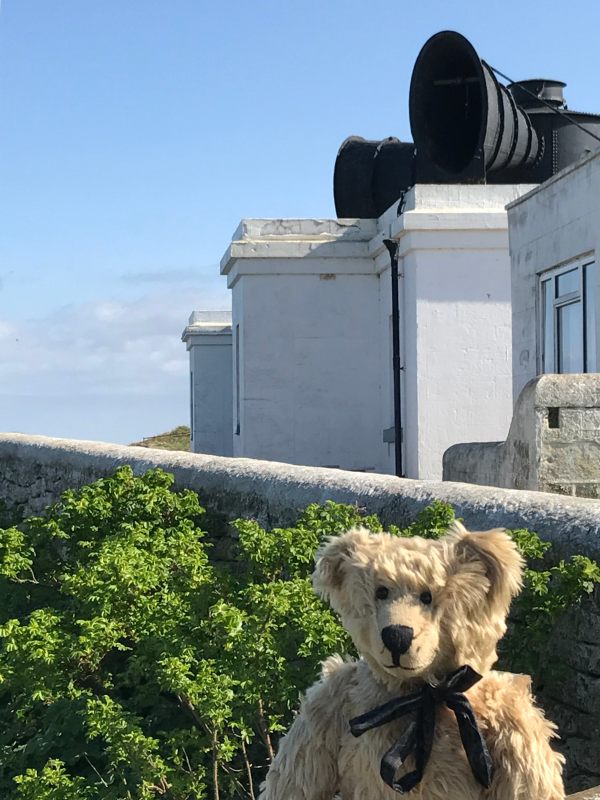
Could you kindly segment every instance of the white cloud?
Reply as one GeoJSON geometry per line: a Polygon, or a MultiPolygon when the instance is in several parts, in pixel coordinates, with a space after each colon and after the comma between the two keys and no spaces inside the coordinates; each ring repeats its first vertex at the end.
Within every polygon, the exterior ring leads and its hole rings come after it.
{"type": "MultiPolygon", "coordinates": [[[[154,293],[132,301],[99,300],[92,303],[65,306],[43,317],[20,322],[9,319],[0,320],[0,394],[7,402],[6,408],[18,408],[17,397],[38,398],[40,407],[45,406],[45,420],[48,415],[47,406],[62,397],[105,399],[109,405],[112,398],[122,405],[126,396],[137,397],[142,404],[147,397],[149,406],[160,408],[159,398],[179,409],[174,424],[188,421],[181,417],[181,409],[187,409],[188,373],[188,355],[180,337],[193,307],[212,309],[227,307],[230,300],[226,289],[204,289],[195,293],[177,287],[154,293]]],[[[138,433],[112,435],[113,441],[134,439],[138,433]]],[[[29,410],[26,428],[31,432],[38,429],[29,410]]],[[[4,418],[0,424],[3,430],[16,429],[9,419],[4,418]]],[[[93,420],[88,420],[89,438],[94,438],[93,420]]],[[[79,420],[77,430],[87,430],[85,420],[79,420]]],[[[145,436],[159,431],[145,428],[145,436]]],[[[81,414],[85,414],[85,403],[79,403],[81,414]]],[[[24,429],[23,419],[19,418],[20,430],[24,429]]]]}
{"type": "Polygon", "coordinates": [[[106,302],[104,303],[99,303],[92,309],[94,317],[101,322],[109,322],[114,321],[122,317],[126,310],[124,306],[113,302],[106,302]]]}
{"type": "Polygon", "coordinates": [[[121,275],[121,280],[126,283],[135,284],[152,284],[161,283],[172,284],[176,281],[187,284],[191,283],[196,284],[208,274],[218,274],[219,270],[218,264],[214,264],[203,268],[195,267],[166,269],[131,273],[125,273],[121,275]]]}
{"type": "Polygon", "coordinates": [[[13,338],[17,335],[15,326],[7,321],[0,320],[0,343],[3,340],[8,340],[13,338]]]}

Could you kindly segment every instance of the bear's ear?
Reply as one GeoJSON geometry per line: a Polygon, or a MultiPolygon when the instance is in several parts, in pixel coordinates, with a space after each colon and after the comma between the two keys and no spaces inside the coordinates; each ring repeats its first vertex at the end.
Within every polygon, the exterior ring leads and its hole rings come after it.
{"type": "Polygon", "coordinates": [[[316,557],[316,567],[312,577],[313,585],[316,592],[324,599],[330,598],[332,594],[341,590],[351,564],[357,566],[357,553],[370,550],[370,533],[365,529],[353,529],[344,534],[330,538],[319,550],[316,557]]]}
{"type": "Polygon", "coordinates": [[[504,530],[500,529],[470,533],[459,523],[455,523],[449,535],[454,540],[453,545],[456,577],[468,583],[484,576],[487,582],[487,596],[488,604],[501,614],[506,614],[512,598],[520,591],[522,584],[522,573],[524,562],[514,542],[504,530]]]}

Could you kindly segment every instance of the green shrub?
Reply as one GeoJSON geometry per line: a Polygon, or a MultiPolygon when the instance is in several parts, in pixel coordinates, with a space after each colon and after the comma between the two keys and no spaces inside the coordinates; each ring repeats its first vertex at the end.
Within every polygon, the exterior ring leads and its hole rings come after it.
{"type": "MultiPolygon", "coordinates": [[[[288,726],[300,692],[316,678],[320,661],[333,652],[351,650],[351,643],[331,612],[317,599],[310,585],[315,550],[325,536],[335,535],[356,524],[381,531],[380,521],[356,508],[329,503],[309,506],[293,528],[265,531],[255,522],[243,519],[233,524],[238,557],[234,568],[211,564],[197,496],[191,492],[173,493],[171,477],[155,469],[138,479],[125,467],[112,476],[76,492],[68,492],[43,516],[0,531],[0,796],[9,800],[136,800],[253,797],[280,734],[288,726]]],[[[539,634],[538,661],[545,637],[559,611],[577,600],[599,580],[598,566],[581,556],[549,570],[530,570],[519,614],[539,634]]],[[[453,518],[452,508],[436,502],[398,535],[441,535],[453,518]]],[[[513,533],[523,552],[538,559],[545,546],[533,533],[513,533]]],[[[516,663],[534,657],[515,640],[507,657],[516,663]]]]}

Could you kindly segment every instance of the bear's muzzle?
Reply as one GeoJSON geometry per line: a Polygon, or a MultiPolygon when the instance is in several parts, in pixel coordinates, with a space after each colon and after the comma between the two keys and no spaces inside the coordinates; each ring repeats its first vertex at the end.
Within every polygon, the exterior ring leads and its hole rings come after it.
{"type": "Polygon", "coordinates": [[[385,626],[381,632],[381,638],[386,648],[390,651],[394,665],[399,666],[400,656],[408,651],[414,638],[414,631],[412,627],[396,624],[385,626]]]}

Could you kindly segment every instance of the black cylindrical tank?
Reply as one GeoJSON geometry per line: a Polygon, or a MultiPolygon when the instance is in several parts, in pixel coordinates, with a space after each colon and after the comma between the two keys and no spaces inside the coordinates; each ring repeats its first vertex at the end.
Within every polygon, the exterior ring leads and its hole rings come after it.
{"type": "Polygon", "coordinates": [[[380,142],[376,140],[367,140],[358,136],[350,136],[341,144],[336,158],[334,170],[334,196],[337,218],[372,218],[377,216],[372,195],[371,187],[374,157],[380,142]]]}
{"type": "Polygon", "coordinates": [[[401,142],[398,138],[388,137],[380,142],[374,157],[371,189],[376,216],[380,216],[392,205],[397,201],[401,194],[414,184],[414,165],[415,149],[413,143],[401,142]]]}
{"type": "Polygon", "coordinates": [[[344,141],[339,149],[334,168],[334,196],[337,218],[372,217],[379,217],[400,197],[401,193],[414,184],[414,145],[410,143],[403,143],[393,136],[380,141],[376,140],[367,140],[357,136],[351,136],[344,141]]]}

